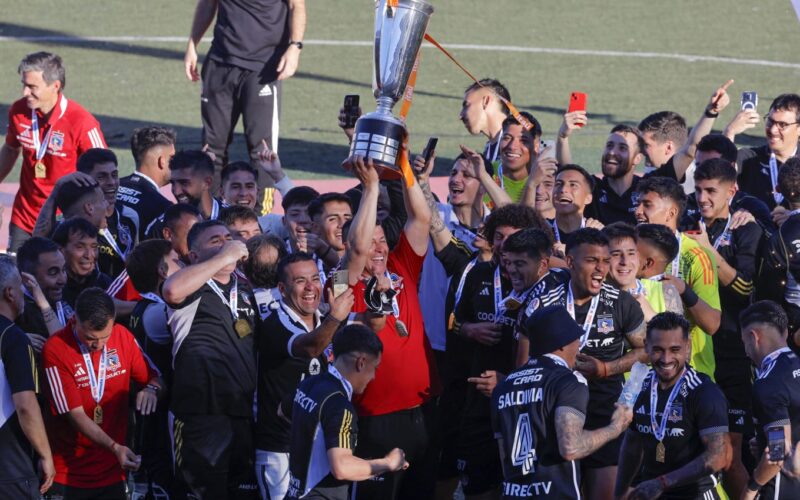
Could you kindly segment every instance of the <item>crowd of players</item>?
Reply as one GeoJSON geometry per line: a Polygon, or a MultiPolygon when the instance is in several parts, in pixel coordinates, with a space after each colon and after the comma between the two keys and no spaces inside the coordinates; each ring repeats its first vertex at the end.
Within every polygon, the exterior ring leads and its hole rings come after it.
{"type": "Polygon", "coordinates": [[[136,172],[122,179],[96,119],[62,94],[65,74],[57,56],[37,52],[20,65],[26,96],[11,107],[0,169],[6,175],[21,152],[23,168],[12,216],[10,255],[0,258],[0,343],[4,382],[0,434],[0,496],[66,498],[349,498],[451,498],[457,489],[467,498],[775,498],[800,498],[793,444],[800,441],[800,362],[794,353],[800,321],[800,95],[786,94],[774,98],[764,119],[766,145],[738,150],[733,139],[762,120],[754,109],[739,110],[721,134],[712,132],[716,119],[729,104],[728,83],[715,90],[691,131],[678,113],[664,111],[648,115],[638,126],[614,125],[600,156],[601,177],[571,162],[570,145],[589,123],[586,111],[567,112],[553,146],[542,147],[543,130],[533,115],[509,115],[510,92],[496,80],[484,80],[466,89],[460,117],[470,134],[487,136],[483,153],[462,146],[449,170],[447,200],[437,200],[429,187],[437,152],[413,157],[404,145],[403,179],[382,181],[373,161],[353,156],[342,163],[359,184],[343,194],[294,185],[267,144],[248,161],[221,162],[207,150],[176,150],[176,132],[159,126],[136,129],[130,139],[136,172]],[[651,367],[633,404],[618,404],[626,378],[638,361],[651,367]],[[263,214],[264,181],[281,194],[283,215],[263,214]],[[169,183],[176,204],[159,192],[169,183]]]}

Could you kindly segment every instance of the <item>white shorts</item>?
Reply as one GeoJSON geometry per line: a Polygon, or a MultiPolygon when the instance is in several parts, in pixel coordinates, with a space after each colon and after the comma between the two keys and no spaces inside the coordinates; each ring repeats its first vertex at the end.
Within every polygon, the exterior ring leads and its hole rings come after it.
{"type": "Polygon", "coordinates": [[[262,450],[256,450],[256,458],[255,463],[256,471],[256,475],[262,500],[281,500],[286,496],[289,485],[289,454],[262,450]]]}

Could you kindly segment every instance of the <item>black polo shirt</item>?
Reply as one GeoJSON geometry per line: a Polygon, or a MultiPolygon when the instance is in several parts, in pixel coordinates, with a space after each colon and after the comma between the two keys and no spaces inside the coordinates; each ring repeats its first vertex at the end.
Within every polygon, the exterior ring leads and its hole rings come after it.
{"type": "Polygon", "coordinates": [[[24,480],[38,481],[34,452],[21,427],[12,398],[13,394],[26,391],[38,392],[37,379],[33,350],[25,333],[7,318],[0,315],[0,383],[8,389],[0,392],[0,444],[0,483],[24,480]]]}
{"type": "Polygon", "coordinates": [[[580,499],[580,468],[575,461],[568,461],[561,457],[555,423],[555,415],[558,408],[582,415],[586,415],[589,393],[585,379],[579,374],[571,370],[561,358],[552,354],[530,359],[527,364],[515,370],[494,389],[491,402],[492,427],[496,438],[503,440],[503,499],[540,497],[547,498],[580,499]]]}
{"type": "Polygon", "coordinates": [[[139,228],[138,238],[140,242],[146,239],[145,232],[148,226],[166,210],[173,203],[161,194],[154,181],[139,172],[135,172],[130,175],[120,179],[120,186],[117,193],[117,203],[128,207],[138,214],[139,222],[139,228]]]}
{"type": "MultiPolygon", "coordinates": [[[[753,386],[754,406],[754,414],[756,426],[756,434],[760,451],[767,447],[767,428],[774,426],[790,425],[792,434],[789,440],[792,444],[800,442],[800,358],[788,349],[774,351],[764,359],[758,372],[758,376],[753,386]]],[[[800,481],[780,473],[760,490],[761,498],[794,499],[800,498],[800,481]]]]}
{"type": "MultiPolygon", "coordinates": [[[[173,354],[174,380],[172,393],[171,410],[176,416],[211,414],[251,418],[253,413],[253,397],[256,386],[256,361],[254,349],[254,335],[256,318],[255,301],[249,288],[239,283],[238,288],[237,312],[240,319],[244,319],[250,324],[250,333],[242,337],[235,331],[231,310],[209,286],[205,284],[179,304],[168,304],[171,308],[169,321],[174,341],[173,354]]],[[[228,301],[234,283],[233,278],[227,285],[217,284],[228,301]]]]}
{"type": "MultiPolygon", "coordinates": [[[[687,366],[686,376],[680,381],[682,385],[673,401],[668,417],[663,442],[665,449],[665,459],[663,463],[656,461],[656,450],[658,442],[654,435],[651,423],[651,386],[658,383],[653,369],[646,376],[639,394],[634,404],[633,421],[627,432],[638,434],[643,443],[643,457],[641,467],[636,482],[644,482],[681,468],[702,454],[705,448],[700,437],[715,433],[728,432],[727,402],[720,389],[712,382],[708,376],[687,366]]],[[[660,498],[671,499],[701,498],[704,493],[715,488],[719,478],[715,475],[706,475],[692,483],[665,491],[660,498]]],[[[656,412],[656,421],[659,425],[672,388],[662,390],[656,386],[657,397],[656,412]]]]}
{"type": "MultiPolygon", "coordinates": [[[[258,327],[255,338],[258,356],[258,390],[257,397],[258,407],[255,434],[257,449],[275,452],[289,452],[291,436],[289,423],[278,416],[277,410],[282,401],[293,396],[298,385],[304,378],[322,373],[327,367],[330,350],[314,358],[306,359],[295,357],[291,351],[291,345],[299,336],[309,333],[307,326],[288,305],[281,301],[273,304],[274,309],[258,327]]],[[[320,319],[316,314],[315,325],[319,327],[320,319]]]]}
{"type": "Polygon", "coordinates": [[[95,268],[92,273],[83,278],[76,278],[67,273],[67,281],[62,293],[62,300],[74,310],[76,300],[79,294],[85,289],[92,287],[98,287],[106,291],[113,281],[108,275],[95,268]]]}
{"type": "Polygon", "coordinates": [[[282,407],[291,419],[291,444],[289,456],[290,475],[289,486],[286,499],[292,500],[300,498],[323,498],[331,500],[348,500],[351,482],[338,480],[333,477],[326,452],[332,448],[355,449],[357,442],[357,414],[351,402],[352,396],[352,387],[332,365],[320,374],[309,377],[302,381],[296,390],[292,404],[283,403],[282,407]]]}
{"type": "Polygon", "coordinates": [[[116,278],[125,268],[125,260],[111,244],[104,234],[109,235],[123,254],[127,255],[133,248],[138,240],[139,226],[138,213],[124,205],[116,209],[111,216],[107,217],[107,233],[103,230],[98,236],[98,266],[100,270],[112,278],[116,278]]]}

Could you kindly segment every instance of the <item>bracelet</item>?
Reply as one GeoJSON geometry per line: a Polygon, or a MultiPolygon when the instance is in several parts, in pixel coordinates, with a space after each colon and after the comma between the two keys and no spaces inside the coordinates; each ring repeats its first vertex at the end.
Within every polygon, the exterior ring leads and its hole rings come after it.
{"type": "Polygon", "coordinates": [[[663,475],[657,477],[658,480],[662,490],[663,491],[667,490],[668,488],[665,476],[663,475]]]}
{"type": "Polygon", "coordinates": [[[157,394],[160,390],[160,387],[157,386],[153,384],[147,384],[145,388],[145,389],[149,389],[153,391],[157,394]]]}
{"type": "Polygon", "coordinates": [[[760,490],[763,485],[761,485],[751,476],[748,481],[747,486],[747,490],[750,491],[756,492],[760,490]]]}
{"type": "Polygon", "coordinates": [[[698,296],[687,284],[684,292],[680,296],[685,305],[690,308],[695,306],[699,300],[698,296]]]}
{"type": "Polygon", "coordinates": [[[707,107],[704,112],[704,116],[708,118],[717,118],[719,115],[719,113],[715,113],[713,112],[707,107]]]}

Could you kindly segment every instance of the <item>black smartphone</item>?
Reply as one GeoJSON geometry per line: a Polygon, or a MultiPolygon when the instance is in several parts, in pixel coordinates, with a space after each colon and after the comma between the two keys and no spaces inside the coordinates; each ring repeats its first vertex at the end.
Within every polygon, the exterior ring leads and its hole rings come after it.
{"type": "Polygon", "coordinates": [[[757,107],[758,103],[758,97],[757,92],[753,91],[747,91],[742,93],[741,102],[741,110],[751,110],[755,111],[757,107]]]}
{"type": "Polygon", "coordinates": [[[769,459],[774,462],[784,460],[786,454],[785,451],[785,437],[784,428],[776,426],[767,428],[768,453],[769,459]]]}
{"type": "Polygon", "coordinates": [[[426,146],[424,150],[423,154],[426,164],[430,159],[432,155],[435,150],[438,143],[438,137],[430,137],[426,146]]]}
{"type": "Polygon", "coordinates": [[[358,111],[360,99],[360,95],[346,95],[344,99],[344,111],[346,115],[346,120],[345,124],[346,128],[350,128],[354,127],[356,122],[358,118],[358,111]]]}

